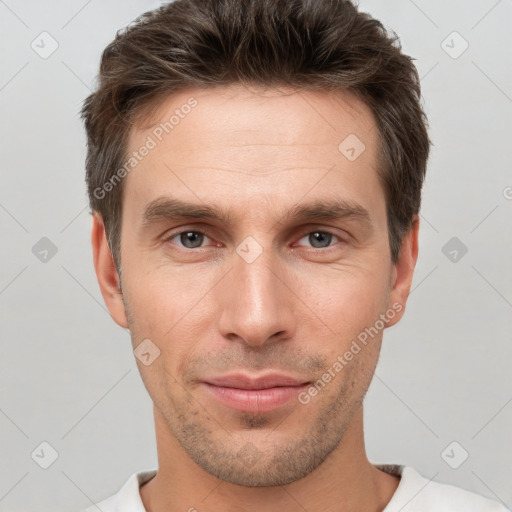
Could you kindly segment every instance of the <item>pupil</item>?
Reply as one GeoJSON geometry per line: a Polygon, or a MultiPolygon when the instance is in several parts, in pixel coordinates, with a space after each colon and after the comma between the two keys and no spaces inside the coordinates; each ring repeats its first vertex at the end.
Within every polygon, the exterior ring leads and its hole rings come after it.
{"type": "Polygon", "coordinates": [[[318,232],[314,232],[310,234],[310,242],[312,246],[317,248],[320,247],[325,247],[329,245],[332,239],[332,235],[329,233],[318,232]],[[327,243],[326,245],[322,245],[323,242],[325,244],[326,241],[327,243]]]}
{"type": "Polygon", "coordinates": [[[202,239],[202,234],[194,232],[185,232],[180,235],[180,240],[183,245],[188,248],[193,248],[198,247],[201,245],[202,239]]]}

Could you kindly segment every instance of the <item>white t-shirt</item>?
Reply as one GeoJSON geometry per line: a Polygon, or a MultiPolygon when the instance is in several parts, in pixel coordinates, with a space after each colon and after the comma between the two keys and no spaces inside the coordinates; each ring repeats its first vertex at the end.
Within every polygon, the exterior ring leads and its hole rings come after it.
{"type": "MultiPolygon", "coordinates": [[[[396,465],[376,465],[379,469],[401,477],[399,485],[392,498],[382,512],[511,512],[499,503],[480,496],[476,494],[451,485],[438,483],[423,477],[411,467],[396,465]]],[[[82,512],[146,512],[140,496],[139,487],[156,476],[156,468],[135,473],[131,476],[118,493],[88,508],[82,512]]]]}

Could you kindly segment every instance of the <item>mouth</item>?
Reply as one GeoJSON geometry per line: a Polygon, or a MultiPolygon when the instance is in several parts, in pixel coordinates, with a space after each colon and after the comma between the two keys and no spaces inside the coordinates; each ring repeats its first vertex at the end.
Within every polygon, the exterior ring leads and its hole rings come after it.
{"type": "Polygon", "coordinates": [[[284,406],[308,387],[311,383],[290,376],[275,374],[268,374],[257,377],[252,377],[247,375],[237,374],[220,377],[210,378],[202,383],[208,393],[223,405],[235,410],[257,414],[272,411],[284,406]]]}

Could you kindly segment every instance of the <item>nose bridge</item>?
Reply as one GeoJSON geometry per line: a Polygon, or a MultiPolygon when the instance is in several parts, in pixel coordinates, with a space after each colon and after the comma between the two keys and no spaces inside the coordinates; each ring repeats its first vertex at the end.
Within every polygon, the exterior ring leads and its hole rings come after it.
{"type": "Polygon", "coordinates": [[[256,345],[264,344],[270,337],[279,333],[284,337],[292,336],[294,329],[294,318],[291,310],[292,306],[288,288],[283,283],[284,279],[280,275],[280,266],[276,256],[269,247],[263,248],[256,240],[248,238],[237,247],[233,257],[233,267],[229,282],[225,288],[224,306],[221,317],[220,327],[224,336],[228,336],[242,338],[247,344],[256,345]]]}

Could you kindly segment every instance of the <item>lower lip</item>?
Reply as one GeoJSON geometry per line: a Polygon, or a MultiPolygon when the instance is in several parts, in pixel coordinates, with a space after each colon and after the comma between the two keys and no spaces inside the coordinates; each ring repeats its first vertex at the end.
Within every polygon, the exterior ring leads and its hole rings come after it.
{"type": "Polygon", "coordinates": [[[217,386],[207,383],[203,383],[209,392],[220,402],[233,409],[245,412],[256,413],[264,413],[277,409],[296,397],[299,393],[307,388],[308,384],[297,386],[290,386],[276,387],[258,390],[250,390],[217,386]]]}

